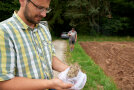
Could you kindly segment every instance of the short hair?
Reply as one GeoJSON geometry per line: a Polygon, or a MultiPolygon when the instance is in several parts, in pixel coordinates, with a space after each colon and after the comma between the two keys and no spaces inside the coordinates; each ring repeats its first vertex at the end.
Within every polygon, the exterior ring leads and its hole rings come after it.
{"type": "Polygon", "coordinates": [[[72,28],[72,30],[75,30],[75,28],[72,28]]]}

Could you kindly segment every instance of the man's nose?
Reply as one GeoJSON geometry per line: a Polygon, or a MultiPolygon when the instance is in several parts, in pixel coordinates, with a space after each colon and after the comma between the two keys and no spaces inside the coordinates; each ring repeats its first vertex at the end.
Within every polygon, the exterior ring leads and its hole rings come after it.
{"type": "Polygon", "coordinates": [[[41,16],[44,17],[46,17],[46,12],[45,9],[42,13],[41,11],[41,16]]]}

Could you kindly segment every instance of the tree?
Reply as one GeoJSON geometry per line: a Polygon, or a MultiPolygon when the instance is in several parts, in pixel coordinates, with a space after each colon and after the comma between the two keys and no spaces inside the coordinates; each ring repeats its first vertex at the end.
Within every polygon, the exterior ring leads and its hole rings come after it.
{"type": "Polygon", "coordinates": [[[65,13],[65,18],[69,18],[71,21],[70,20],[70,25],[74,27],[78,27],[79,28],[79,32],[83,32],[88,34],[88,33],[92,34],[91,33],[95,35],[100,33],[99,24],[99,20],[100,16],[111,15],[110,9],[108,8],[110,8],[108,3],[110,3],[106,0],[75,0],[71,1],[73,0],[68,0],[67,7],[67,9],[65,13]]]}
{"type": "MultiPolygon", "coordinates": [[[[114,35],[128,36],[129,35],[133,36],[134,34],[134,21],[133,23],[134,19],[134,1],[132,0],[110,0],[111,7],[111,11],[113,16],[112,20],[110,20],[108,21],[113,23],[110,24],[106,23],[108,27],[109,25],[109,30],[113,31],[111,32],[116,32],[114,35]],[[114,25],[114,29],[113,27],[114,25]]],[[[103,29],[104,31],[107,29],[103,29]]]]}
{"type": "Polygon", "coordinates": [[[0,12],[1,18],[0,16],[0,21],[2,21],[12,16],[12,15],[15,9],[16,11],[19,7],[19,1],[17,0],[1,0],[0,3],[0,12]]]}
{"type": "Polygon", "coordinates": [[[45,20],[47,20],[49,24],[50,28],[50,29],[54,35],[59,36],[62,31],[65,30],[64,26],[66,23],[65,19],[63,17],[63,13],[65,9],[65,6],[66,0],[63,1],[59,0],[52,0],[50,6],[51,8],[52,6],[52,10],[51,13],[48,14],[45,20]]]}

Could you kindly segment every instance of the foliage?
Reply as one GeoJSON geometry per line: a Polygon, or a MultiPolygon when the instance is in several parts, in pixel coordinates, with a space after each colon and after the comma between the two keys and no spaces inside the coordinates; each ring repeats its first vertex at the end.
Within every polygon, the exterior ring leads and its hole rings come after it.
{"type": "Polygon", "coordinates": [[[101,27],[101,34],[104,35],[110,35],[108,36],[115,35],[113,36],[121,35],[125,35],[123,34],[127,35],[127,32],[130,26],[128,23],[129,19],[126,17],[119,17],[117,18],[110,19],[104,18],[103,17],[103,22],[100,24],[102,24],[101,27]]]}
{"type": "MultiPolygon", "coordinates": [[[[101,35],[111,35],[130,36],[134,36],[134,1],[132,0],[51,0],[51,5],[52,11],[42,20],[47,20],[49,24],[49,27],[54,36],[60,36],[60,33],[64,31],[69,31],[71,27],[75,27],[78,33],[90,35],[94,36],[101,35]]],[[[0,16],[0,21],[2,21],[12,16],[14,10],[18,10],[20,6],[19,5],[19,0],[1,0],[0,3],[0,12],[1,18],[0,16]]]]}
{"type": "Polygon", "coordinates": [[[85,34],[89,34],[90,32],[90,35],[96,35],[100,33],[99,28],[100,27],[99,24],[99,16],[102,15],[100,16],[105,16],[106,14],[110,14],[109,8],[108,4],[109,5],[107,0],[75,0],[71,1],[73,0],[68,0],[66,7],[67,7],[65,11],[65,16],[64,14],[65,18],[71,19],[70,20],[69,26],[70,24],[70,26],[78,28],[79,33],[83,33],[84,31],[82,30],[85,30],[85,34]]]}
{"type": "Polygon", "coordinates": [[[59,0],[52,0],[50,6],[52,9],[51,13],[49,13],[45,19],[46,20],[48,21],[50,28],[51,31],[54,35],[59,36],[61,35],[59,34],[63,31],[68,30],[70,29],[67,27],[65,29],[65,25],[69,24],[68,23],[68,21],[63,18],[63,13],[65,9],[65,6],[66,0],[63,1],[59,0]]]}
{"type": "Polygon", "coordinates": [[[0,2],[0,12],[1,18],[0,16],[0,21],[2,21],[12,16],[12,15],[15,9],[16,11],[19,7],[19,1],[17,0],[3,0],[1,1],[0,2]]]}
{"type": "Polygon", "coordinates": [[[70,23],[69,25],[73,27],[76,27],[78,31],[78,33],[82,33],[90,35],[122,35],[120,36],[134,35],[133,32],[134,34],[133,28],[134,30],[134,24],[133,20],[134,20],[133,14],[134,10],[134,2],[133,0],[129,0],[129,2],[126,0],[72,0],[68,0],[66,7],[67,6],[64,17],[70,19],[70,23]],[[83,31],[84,30],[86,31],[83,31]]]}
{"type": "Polygon", "coordinates": [[[110,0],[111,2],[111,8],[112,6],[111,11],[113,12],[113,16],[115,17],[112,17],[120,21],[121,22],[122,30],[119,29],[117,33],[115,34],[119,35],[128,36],[126,35],[134,36],[134,21],[133,23],[134,19],[134,1],[132,0],[110,0]]]}
{"type": "Polygon", "coordinates": [[[127,16],[128,18],[128,16],[133,17],[134,15],[134,1],[132,0],[111,0],[112,12],[117,15],[123,16],[127,16]]]}

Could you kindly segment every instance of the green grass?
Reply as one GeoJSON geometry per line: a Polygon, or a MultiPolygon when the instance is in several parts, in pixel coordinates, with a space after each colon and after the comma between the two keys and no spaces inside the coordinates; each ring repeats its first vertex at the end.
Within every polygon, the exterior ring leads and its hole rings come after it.
{"type": "Polygon", "coordinates": [[[99,66],[94,63],[92,59],[91,61],[91,59],[84,51],[78,43],[76,43],[75,46],[75,50],[73,52],[69,52],[69,47],[68,45],[67,58],[67,62],[69,63],[73,63],[77,62],[81,67],[81,68],[83,71],[84,72],[87,74],[87,81],[85,87],[84,86],[83,90],[119,90],[116,87],[116,86],[110,77],[107,77],[99,66]],[[97,88],[100,87],[99,89],[97,88]]]}
{"type": "Polygon", "coordinates": [[[82,35],[78,35],[78,40],[81,41],[134,41],[134,37],[127,36],[125,37],[113,36],[115,37],[109,36],[110,37],[106,36],[95,36],[97,37],[93,36],[82,35]]]}

